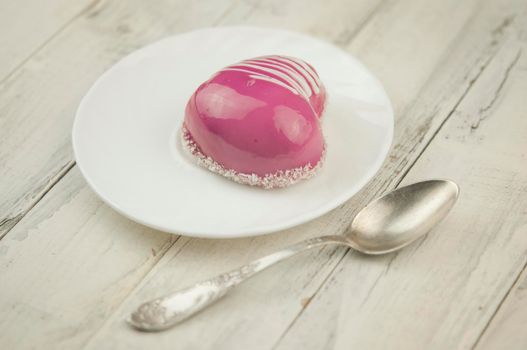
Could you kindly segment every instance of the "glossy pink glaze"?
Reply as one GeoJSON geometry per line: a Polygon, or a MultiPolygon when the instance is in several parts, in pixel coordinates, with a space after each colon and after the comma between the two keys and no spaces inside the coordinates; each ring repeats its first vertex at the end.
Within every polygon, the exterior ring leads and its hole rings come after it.
{"type": "Polygon", "coordinates": [[[323,111],[326,97],[325,90],[315,70],[305,62],[295,58],[280,56],[266,56],[244,61],[222,69],[197,89],[187,104],[184,124],[191,137],[204,155],[208,156],[226,169],[230,169],[242,174],[255,174],[262,177],[308,165],[315,167],[322,158],[325,145],[319,121],[323,111]]]}

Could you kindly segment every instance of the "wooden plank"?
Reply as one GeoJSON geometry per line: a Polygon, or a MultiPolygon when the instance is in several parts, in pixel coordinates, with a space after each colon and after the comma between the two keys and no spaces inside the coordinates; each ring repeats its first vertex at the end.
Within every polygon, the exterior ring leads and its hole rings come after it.
{"type": "Polygon", "coordinates": [[[37,49],[43,45],[58,32],[62,30],[73,19],[92,4],[94,0],[67,1],[69,0],[49,0],[44,2],[39,0],[21,0],[17,1],[4,1],[0,2],[0,22],[2,25],[2,31],[0,31],[0,46],[2,49],[2,55],[0,55],[0,81],[2,81],[8,74],[12,72],[32,55],[37,49]]]}
{"type": "MultiPolygon", "coordinates": [[[[407,112],[398,119],[394,151],[384,169],[366,191],[339,209],[311,223],[268,237],[231,241],[189,240],[185,246],[172,247],[141,284],[90,342],[87,348],[146,348],[154,345],[158,348],[169,348],[176,344],[182,348],[245,348],[266,349],[278,345],[284,348],[301,348],[311,344],[312,348],[322,348],[325,344],[318,341],[318,334],[323,341],[327,334],[317,328],[338,332],[331,327],[339,308],[327,308],[332,305],[325,299],[312,318],[316,325],[302,334],[307,343],[279,343],[282,336],[305,309],[310,310],[310,301],[320,288],[329,288],[336,283],[334,279],[327,280],[327,272],[334,270],[345,251],[341,249],[328,249],[298,258],[255,278],[218,304],[169,332],[153,335],[134,332],[123,323],[124,316],[141,301],[152,297],[164,290],[174,290],[237,265],[284,244],[323,233],[338,233],[344,230],[354,213],[372,197],[400,180],[426,146],[442,123],[447,119],[481,74],[505,39],[508,32],[510,11],[515,11],[524,3],[511,1],[506,9],[495,3],[488,3],[475,13],[458,8],[459,4],[442,2],[442,6],[454,6],[448,10],[439,11],[455,22],[442,26],[450,29],[450,40],[445,40],[445,31],[441,32],[441,40],[429,40],[442,47],[427,48],[438,55],[429,58],[441,66],[435,67],[427,61],[419,65],[402,57],[392,57],[394,61],[411,65],[414,73],[405,80],[405,69],[401,69],[401,76],[392,70],[386,75],[401,83],[401,89],[413,89],[415,95],[398,94],[394,102],[397,110],[407,112]],[[445,15],[453,11],[466,13],[465,21],[458,17],[453,18],[445,15]],[[419,101],[409,106],[427,81],[429,81],[419,101]],[[452,56],[442,63],[447,48],[452,56]],[[467,24],[466,19],[473,16],[467,24]],[[459,40],[454,39],[461,33],[459,40]]],[[[379,12],[358,36],[358,41],[363,36],[369,36],[372,43],[385,56],[378,33],[386,33],[403,14],[413,10],[415,18],[431,17],[423,20],[422,28],[406,27],[407,32],[428,34],[427,25],[434,27],[440,25],[433,20],[438,9],[413,6],[407,2],[401,2],[379,12]]],[[[354,262],[360,271],[354,281],[359,285],[348,294],[357,297],[367,294],[367,289],[357,290],[364,286],[372,286],[390,265],[390,257],[365,258],[354,254],[354,262]]],[[[414,55],[421,41],[409,36],[409,42],[398,42],[405,49],[389,51],[394,55],[414,55]],[[406,45],[416,45],[413,50],[406,49],[406,45]]],[[[394,39],[389,33],[384,44],[393,49],[394,39]]],[[[395,36],[405,38],[401,29],[395,36]]],[[[369,46],[364,45],[367,54],[369,46]]]]}
{"type": "MultiPolygon", "coordinates": [[[[523,16],[512,23],[507,41],[483,72],[404,180],[403,184],[433,177],[454,179],[461,187],[460,199],[451,215],[432,234],[405,250],[379,259],[376,273],[369,271],[370,259],[351,252],[346,256],[320,292],[282,338],[277,349],[301,348],[306,349],[364,349],[471,349],[527,261],[527,215],[527,169],[525,162],[527,143],[527,122],[523,112],[527,107],[527,72],[527,62],[524,20],[523,16]]],[[[525,328],[519,328],[517,317],[503,327],[505,333],[498,339],[489,334],[489,349],[525,349],[525,328]],[[516,338],[505,337],[511,328],[517,334],[516,338]]]]}
{"type": "MultiPolygon", "coordinates": [[[[494,349],[499,349],[522,350],[527,348],[527,316],[527,269],[524,268],[523,272],[518,279],[497,312],[485,333],[483,335],[475,349],[479,350],[494,349]]],[[[523,229],[524,235],[527,230],[525,226],[519,229],[523,229]]],[[[524,211],[523,216],[527,214],[524,211]]]]}
{"type": "Polygon", "coordinates": [[[265,1],[251,1],[237,2],[220,20],[220,24],[239,25],[250,25],[277,28],[282,28],[306,32],[343,46],[347,45],[365,23],[369,21],[379,8],[385,5],[385,1],[357,0],[350,1],[340,0],[330,0],[321,4],[319,0],[295,0],[289,1],[273,0],[265,1]]]}
{"type": "MultiPolygon", "coordinates": [[[[130,51],[165,36],[211,24],[251,24],[256,17],[271,23],[283,20],[286,28],[304,31],[330,39],[341,38],[338,32],[321,30],[332,26],[327,23],[340,23],[340,29],[346,24],[346,34],[361,25],[376,7],[379,1],[360,0],[354,4],[343,0],[334,0],[323,3],[312,1],[308,4],[318,16],[308,17],[304,20],[288,21],[287,18],[296,18],[296,11],[305,3],[298,0],[277,13],[272,7],[260,8],[258,4],[238,6],[233,7],[229,2],[210,1],[197,3],[190,0],[173,1],[155,1],[99,2],[78,18],[27,62],[12,76],[0,85],[0,180],[0,195],[0,240],[73,165],[70,136],[74,113],[82,96],[97,77],[114,62],[130,51]],[[231,17],[229,12],[237,10],[240,17],[231,17]],[[342,9],[336,13],[327,9],[342,9]]],[[[269,6],[278,6],[276,2],[269,2],[269,6]]]]}
{"type": "MultiPolygon", "coordinates": [[[[3,201],[1,213],[7,213],[3,228],[6,235],[0,244],[0,312],[3,316],[0,325],[7,331],[0,333],[0,348],[30,348],[36,344],[52,348],[74,348],[82,346],[163,254],[174,242],[175,236],[149,230],[124,219],[102,204],[84,183],[72,162],[69,137],[73,113],[80,98],[90,84],[107,66],[127,52],[161,36],[218,21],[230,21],[222,18],[231,10],[227,4],[204,6],[192,1],[170,2],[100,3],[58,35],[0,87],[0,111],[4,118],[0,120],[0,178],[9,180],[0,184],[3,201]],[[76,44],[83,41],[82,48],[76,44]]],[[[308,31],[312,28],[325,27],[341,14],[327,14],[296,25],[296,29],[308,31]]],[[[363,17],[368,17],[377,4],[364,2],[362,7],[354,7],[357,22],[347,22],[347,30],[361,25],[363,17]]],[[[250,23],[252,16],[259,16],[260,10],[255,8],[249,16],[237,22],[250,23]]],[[[294,14],[281,13],[285,19],[294,14]]],[[[271,12],[263,14],[269,18],[273,16],[271,12]]],[[[187,242],[181,241],[175,248],[187,242]]]]}

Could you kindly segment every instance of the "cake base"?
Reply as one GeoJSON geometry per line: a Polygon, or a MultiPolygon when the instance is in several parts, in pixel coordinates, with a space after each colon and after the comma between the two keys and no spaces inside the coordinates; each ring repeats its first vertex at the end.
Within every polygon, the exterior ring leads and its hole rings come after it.
{"type": "Polygon", "coordinates": [[[232,169],[227,169],[210,157],[206,156],[195,142],[186,127],[182,125],[181,132],[181,140],[184,147],[197,161],[198,164],[212,172],[218,174],[238,183],[246,185],[261,187],[267,189],[286,187],[296,183],[301,180],[312,178],[322,166],[325,156],[325,149],[318,163],[314,167],[309,163],[302,167],[285,170],[281,170],[271,174],[268,174],[262,177],[256,174],[249,174],[237,172],[232,169]]]}

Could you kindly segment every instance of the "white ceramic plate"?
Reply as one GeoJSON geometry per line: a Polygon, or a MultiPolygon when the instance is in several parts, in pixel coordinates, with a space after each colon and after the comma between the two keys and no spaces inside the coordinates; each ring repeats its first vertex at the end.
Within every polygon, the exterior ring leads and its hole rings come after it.
{"type": "Polygon", "coordinates": [[[221,27],[203,29],[168,38],[141,49],[124,58],[99,78],[83,99],[77,111],[72,136],[75,155],[79,168],[93,190],[109,205],[132,220],[163,231],[192,236],[215,238],[239,237],[268,233],[300,224],[323,214],[343,203],[360,190],[380,167],[391,145],[393,129],[393,113],[389,100],[380,84],[360,62],[331,44],[300,34],[279,30],[249,27],[221,27]],[[285,189],[267,190],[237,184],[201,168],[184,152],[175,136],[183,120],[185,103],[198,85],[220,68],[240,60],[267,54],[280,54],[296,56],[310,62],[316,69],[327,88],[328,102],[323,119],[323,128],[327,144],[327,160],[317,177],[285,189]]]}

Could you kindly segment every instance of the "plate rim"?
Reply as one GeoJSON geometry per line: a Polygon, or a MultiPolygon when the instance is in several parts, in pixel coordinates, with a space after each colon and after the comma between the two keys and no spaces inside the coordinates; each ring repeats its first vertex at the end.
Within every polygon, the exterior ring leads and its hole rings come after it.
{"type": "Polygon", "coordinates": [[[233,26],[205,27],[172,35],[159,39],[127,54],[115,62],[95,80],[83,96],[76,110],[71,133],[71,140],[75,162],[82,176],[92,191],[106,204],[121,215],[144,226],[167,233],[190,237],[214,239],[227,239],[248,237],[269,234],[288,229],[311,221],[331,211],[351,199],[364,188],[367,183],[372,180],[381,168],[389,153],[392,146],[394,133],[394,110],[390,99],[383,86],[375,75],[356,57],[330,42],[297,31],[260,26],[234,25],[233,26]],[[229,29],[262,30],[289,35],[294,35],[321,42],[326,45],[330,45],[349,56],[366,71],[386,98],[386,106],[390,117],[389,129],[375,161],[362,178],[338,196],[333,197],[315,209],[287,220],[283,220],[278,224],[272,224],[260,225],[254,228],[244,228],[221,233],[217,232],[213,233],[190,229],[183,227],[168,227],[150,222],[129,214],[110,198],[97,188],[79,160],[76,138],[79,116],[88,98],[92,93],[117,66],[126,59],[163,42],[182,36],[189,35],[202,31],[219,30],[229,29]]]}

